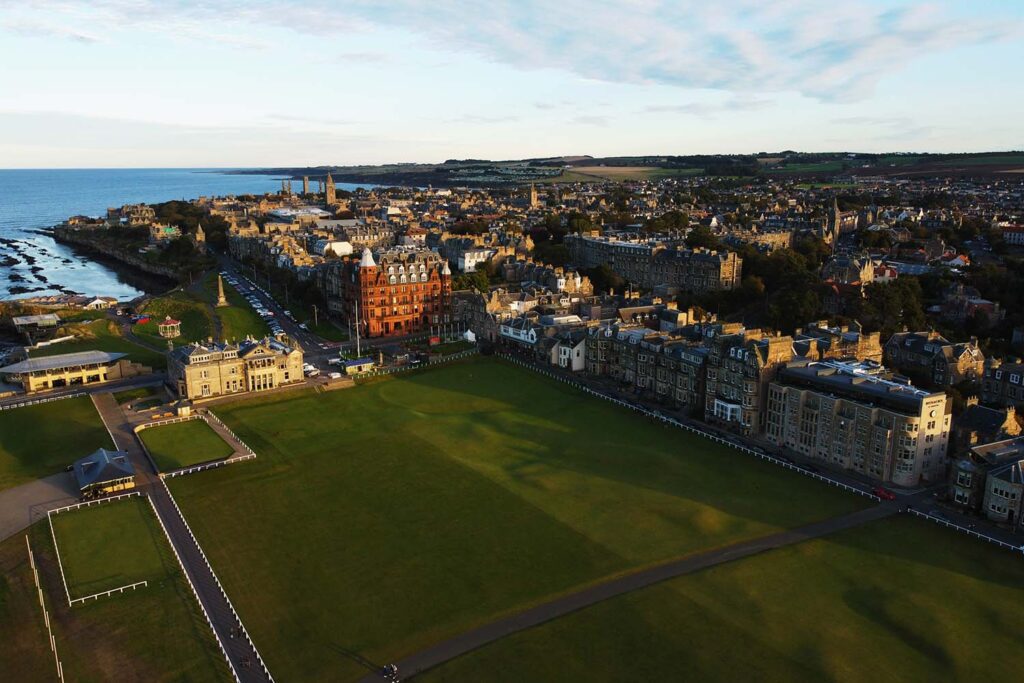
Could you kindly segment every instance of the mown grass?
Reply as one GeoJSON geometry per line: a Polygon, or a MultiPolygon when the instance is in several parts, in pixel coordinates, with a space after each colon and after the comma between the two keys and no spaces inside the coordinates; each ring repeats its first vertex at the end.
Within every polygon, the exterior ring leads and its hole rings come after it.
{"type": "Polygon", "coordinates": [[[871,683],[875,681],[994,681],[1014,679],[1024,658],[1024,634],[1017,626],[1024,597],[1024,565],[1019,556],[913,518],[900,517],[717,567],[605,602],[496,642],[416,678],[428,682],[476,680],[553,682],[636,681],[671,680],[681,670],[689,681],[784,681],[811,680],[871,683]]]}
{"type": "Polygon", "coordinates": [[[34,358],[92,350],[98,350],[113,353],[125,353],[128,360],[142,364],[157,370],[164,369],[166,365],[166,358],[163,353],[152,348],[138,344],[123,337],[118,327],[113,321],[102,319],[91,323],[72,326],[71,330],[76,337],[73,341],[63,342],[32,351],[30,356],[34,358]]]}
{"type": "Polygon", "coordinates": [[[226,405],[216,411],[260,456],[254,461],[171,481],[172,490],[271,668],[280,679],[355,680],[364,672],[351,653],[379,662],[390,661],[484,621],[619,572],[857,509],[863,502],[782,469],[627,412],[535,374],[492,359],[480,358],[443,367],[368,383],[352,389],[283,400],[270,397],[226,405]]]}
{"type": "Polygon", "coordinates": [[[174,424],[148,428],[139,432],[141,438],[160,471],[165,472],[204,462],[226,458],[233,453],[232,447],[227,443],[203,420],[191,420],[174,424]]]}
{"type": "Polygon", "coordinates": [[[180,321],[181,335],[171,341],[177,346],[197,341],[204,341],[213,334],[213,321],[205,303],[185,290],[175,290],[161,296],[153,298],[146,302],[140,313],[150,316],[149,322],[133,325],[132,330],[136,335],[160,347],[166,347],[167,340],[159,335],[158,325],[167,317],[180,321]]]}
{"type": "Polygon", "coordinates": [[[61,400],[0,412],[0,490],[59,473],[76,460],[89,454],[99,448],[113,448],[110,436],[88,396],[61,400]]]}

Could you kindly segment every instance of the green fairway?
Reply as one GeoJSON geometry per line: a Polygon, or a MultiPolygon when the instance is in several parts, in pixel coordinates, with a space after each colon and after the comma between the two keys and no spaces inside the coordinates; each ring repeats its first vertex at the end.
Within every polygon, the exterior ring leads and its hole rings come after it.
{"type": "MultiPolygon", "coordinates": [[[[158,542],[163,572],[146,587],[68,608],[53,549],[48,522],[44,520],[28,530],[35,553],[58,652],[66,681],[182,681],[197,683],[232,680],[214,638],[165,540],[158,542]]],[[[56,680],[56,671],[27,555],[24,534],[18,534],[0,543],[0,679],[22,683],[56,680]]],[[[149,519],[157,534],[161,534],[155,519],[149,519]]]]}
{"type": "Polygon", "coordinates": [[[55,514],[51,519],[69,592],[72,599],[83,597],[143,580],[158,580],[169,571],[162,563],[159,547],[161,531],[149,504],[144,498],[136,496],[129,498],[55,514]]]}
{"type": "Polygon", "coordinates": [[[232,447],[219,436],[205,421],[196,419],[169,425],[146,428],[138,434],[160,470],[166,472],[204,462],[226,458],[233,453],[232,447]]]}
{"type": "Polygon", "coordinates": [[[375,661],[389,661],[482,622],[602,578],[654,562],[847,512],[862,506],[862,500],[675,429],[668,428],[540,376],[493,359],[477,358],[397,378],[384,378],[347,390],[282,400],[270,397],[218,407],[218,414],[261,455],[254,462],[170,481],[175,495],[273,672],[282,679],[356,679],[363,671],[347,654],[353,652],[375,661]]]}
{"type": "Polygon", "coordinates": [[[900,517],[713,568],[608,601],[498,641],[416,678],[425,681],[568,682],[677,680],[724,681],[1008,681],[1018,676],[1024,656],[1024,633],[1019,627],[1020,607],[1024,602],[1024,563],[1019,556],[910,517],[900,517]]]}
{"type": "Polygon", "coordinates": [[[122,337],[116,323],[103,319],[91,323],[74,326],[73,331],[78,338],[72,341],[64,342],[32,351],[30,355],[34,358],[92,350],[97,350],[115,353],[125,353],[128,359],[158,370],[166,368],[166,358],[162,352],[133,342],[122,337]]]}
{"type": "Polygon", "coordinates": [[[89,397],[85,396],[8,410],[0,411],[0,490],[15,486],[60,472],[75,460],[90,454],[100,447],[113,448],[110,437],[89,397]]]}

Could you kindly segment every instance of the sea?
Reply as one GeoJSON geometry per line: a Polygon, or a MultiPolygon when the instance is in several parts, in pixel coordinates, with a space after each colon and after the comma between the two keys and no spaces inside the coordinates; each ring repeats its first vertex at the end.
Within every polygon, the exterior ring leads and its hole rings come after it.
{"type": "MultiPolygon", "coordinates": [[[[274,192],[280,189],[282,176],[232,173],[223,169],[64,169],[0,170],[0,299],[67,293],[114,297],[124,301],[167,288],[167,284],[106,260],[99,261],[53,240],[43,229],[54,226],[72,215],[105,216],[107,208],[133,203],[154,203],[178,199],[188,200],[203,196],[274,192]]],[[[358,185],[337,183],[338,189],[354,190],[358,185]]]]}

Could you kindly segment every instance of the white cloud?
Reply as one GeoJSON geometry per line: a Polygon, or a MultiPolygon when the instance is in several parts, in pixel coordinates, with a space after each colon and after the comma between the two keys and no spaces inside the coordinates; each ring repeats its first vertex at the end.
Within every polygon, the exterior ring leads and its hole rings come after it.
{"type": "Polygon", "coordinates": [[[129,25],[209,39],[208,26],[218,26],[217,38],[226,39],[233,34],[225,27],[255,25],[284,28],[316,36],[337,37],[374,27],[396,27],[421,36],[440,50],[471,53],[520,68],[557,68],[588,79],[612,82],[665,85],[747,92],[794,91],[823,100],[846,101],[867,97],[881,78],[919,57],[961,46],[1021,37],[1021,20],[1004,17],[987,20],[960,18],[938,6],[921,2],[892,5],[863,0],[824,4],[816,0],[653,1],[577,0],[543,3],[536,0],[494,0],[487,2],[397,0],[392,2],[307,0],[302,2],[218,0],[197,4],[159,0],[65,0],[48,4],[31,18],[38,23],[45,20],[53,33],[68,32],[71,24],[99,31],[106,26],[129,25]]]}

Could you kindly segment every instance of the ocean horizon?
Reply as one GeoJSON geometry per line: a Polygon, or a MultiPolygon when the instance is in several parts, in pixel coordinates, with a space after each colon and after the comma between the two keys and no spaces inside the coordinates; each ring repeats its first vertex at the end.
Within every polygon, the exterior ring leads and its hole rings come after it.
{"type": "MultiPolygon", "coordinates": [[[[108,208],[134,203],[156,203],[178,199],[187,201],[198,197],[253,193],[260,194],[280,189],[281,174],[237,174],[230,171],[260,170],[241,167],[203,167],[190,168],[0,169],[0,299],[63,293],[112,296],[122,300],[133,299],[146,291],[140,281],[57,242],[43,231],[74,215],[103,216],[108,208]]],[[[357,184],[337,183],[338,189],[355,189],[357,184]]]]}

